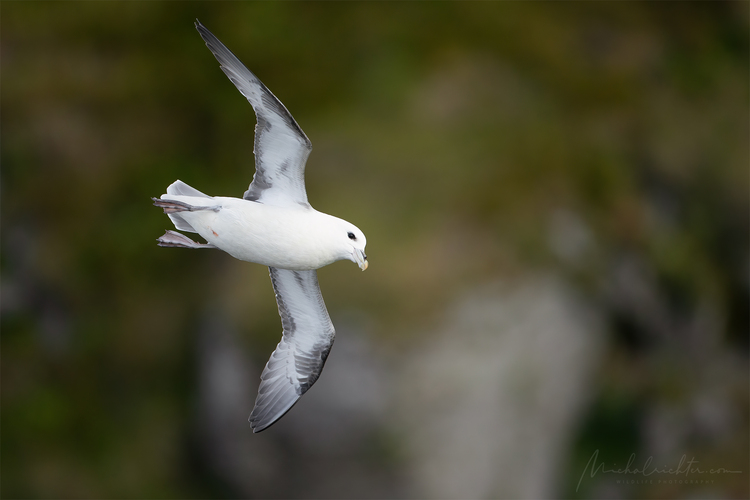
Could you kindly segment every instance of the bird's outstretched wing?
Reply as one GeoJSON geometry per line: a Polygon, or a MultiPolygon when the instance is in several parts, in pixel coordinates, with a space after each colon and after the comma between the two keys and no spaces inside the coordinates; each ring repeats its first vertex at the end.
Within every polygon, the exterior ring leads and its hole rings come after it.
{"type": "Polygon", "coordinates": [[[270,275],[275,293],[283,328],[283,335],[281,340],[262,373],[258,396],[249,419],[254,432],[260,432],[282,417],[317,380],[322,370],[333,343],[335,332],[321,294],[315,270],[299,271],[281,269],[270,267],[270,275]]]}
{"type": "Polygon", "coordinates": [[[310,141],[286,108],[253,73],[249,71],[235,55],[196,19],[196,27],[207,46],[219,62],[223,71],[251,104],[257,116],[254,147],[256,170],[252,182],[244,195],[245,199],[270,205],[283,206],[303,205],[309,208],[304,181],[304,170],[306,161],[312,149],[310,141]]]}

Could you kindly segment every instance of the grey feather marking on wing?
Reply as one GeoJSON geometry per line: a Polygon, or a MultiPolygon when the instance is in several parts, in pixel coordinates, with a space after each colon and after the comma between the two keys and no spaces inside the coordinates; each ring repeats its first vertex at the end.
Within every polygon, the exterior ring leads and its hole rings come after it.
{"type": "Polygon", "coordinates": [[[287,109],[254,74],[245,67],[240,60],[207,29],[196,20],[196,28],[220,64],[222,70],[232,82],[251,104],[257,116],[254,147],[256,162],[256,171],[252,182],[244,195],[245,199],[272,205],[286,206],[301,205],[309,208],[304,182],[304,167],[312,147],[309,140],[287,109]]]}
{"type": "Polygon", "coordinates": [[[276,294],[276,298],[283,329],[282,339],[271,356],[261,376],[261,383],[255,405],[249,419],[255,432],[260,432],[281,418],[314,383],[319,377],[334,341],[335,332],[320,292],[316,271],[294,271],[269,267],[270,276],[276,294]]]}

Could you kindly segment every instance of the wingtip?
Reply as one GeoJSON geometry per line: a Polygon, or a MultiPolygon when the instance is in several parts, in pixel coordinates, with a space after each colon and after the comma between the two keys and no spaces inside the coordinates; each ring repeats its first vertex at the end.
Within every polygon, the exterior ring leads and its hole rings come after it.
{"type": "Polygon", "coordinates": [[[301,394],[295,396],[291,402],[286,403],[288,406],[280,411],[277,409],[269,414],[269,412],[272,408],[266,405],[260,407],[256,404],[251,413],[248,420],[253,430],[253,433],[259,433],[274,425],[292,409],[300,399],[301,394]]]}
{"type": "Polygon", "coordinates": [[[251,420],[248,421],[251,423],[252,432],[255,434],[259,433],[268,428],[271,425],[261,426],[256,426],[255,422],[251,420]]]}
{"type": "Polygon", "coordinates": [[[205,36],[204,38],[205,33],[210,33],[210,32],[196,17],[195,26],[196,30],[198,31],[201,36],[205,41],[205,36]]]}
{"type": "Polygon", "coordinates": [[[272,421],[266,421],[259,424],[258,420],[254,418],[252,413],[248,419],[248,420],[251,425],[252,430],[254,434],[259,433],[265,430],[271,426],[278,421],[280,417],[272,421]]]}

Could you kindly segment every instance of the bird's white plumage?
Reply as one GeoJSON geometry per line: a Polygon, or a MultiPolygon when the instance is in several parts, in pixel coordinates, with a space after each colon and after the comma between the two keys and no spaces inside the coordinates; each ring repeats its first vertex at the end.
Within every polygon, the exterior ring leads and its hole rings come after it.
{"type": "MultiPolygon", "coordinates": [[[[196,232],[207,241],[238,259],[274,267],[298,270],[317,269],[341,259],[348,259],[351,252],[346,234],[350,230],[360,232],[353,225],[341,219],[317,211],[311,208],[277,206],[229,197],[186,196],[166,193],[161,200],[180,202],[194,209],[169,214],[177,229],[196,232]]],[[[362,244],[366,243],[362,234],[362,244]]]]}
{"type": "Polygon", "coordinates": [[[208,243],[197,243],[181,233],[169,231],[158,240],[161,246],[192,248],[218,248],[239,259],[268,265],[283,327],[282,338],[263,371],[257,399],[249,420],[255,433],[265,429],[284,415],[318,378],[333,343],[335,332],[319,289],[316,269],[338,260],[352,260],[364,270],[369,266],[365,254],[366,238],[357,227],[341,219],[314,210],[308,202],[304,184],[304,166],[311,149],[310,141],[284,106],[213,34],[196,21],[196,28],[220,64],[224,72],[251,104],[256,114],[255,147],[256,173],[243,199],[209,196],[178,180],[168,187],[167,193],[153,201],[166,212],[178,230],[199,233],[208,243]]]}

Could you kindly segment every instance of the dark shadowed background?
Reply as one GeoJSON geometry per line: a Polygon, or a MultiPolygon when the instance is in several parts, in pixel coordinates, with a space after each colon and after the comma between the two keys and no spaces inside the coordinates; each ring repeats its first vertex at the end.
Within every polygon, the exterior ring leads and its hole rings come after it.
{"type": "Polygon", "coordinates": [[[748,498],[748,371],[750,98],[748,2],[464,2],[460,3],[3,2],[0,8],[2,139],[1,176],[2,452],[0,492],[4,498],[553,498],[748,498]],[[307,170],[308,197],[315,208],[353,221],[368,236],[369,271],[342,261],[319,271],[321,287],[339,336],[320,380],[278,424],[255,436],[247,422],[262,368],[282,331],[266,269],[217,252],[158,248],[155,239],[172,224],[149,200],[177,178],[209,194],[241,196],[252,177],[253,110],[224,75],[192,25],[196,17],[217,35],[287,106],[314,144],[307,170]]]}

